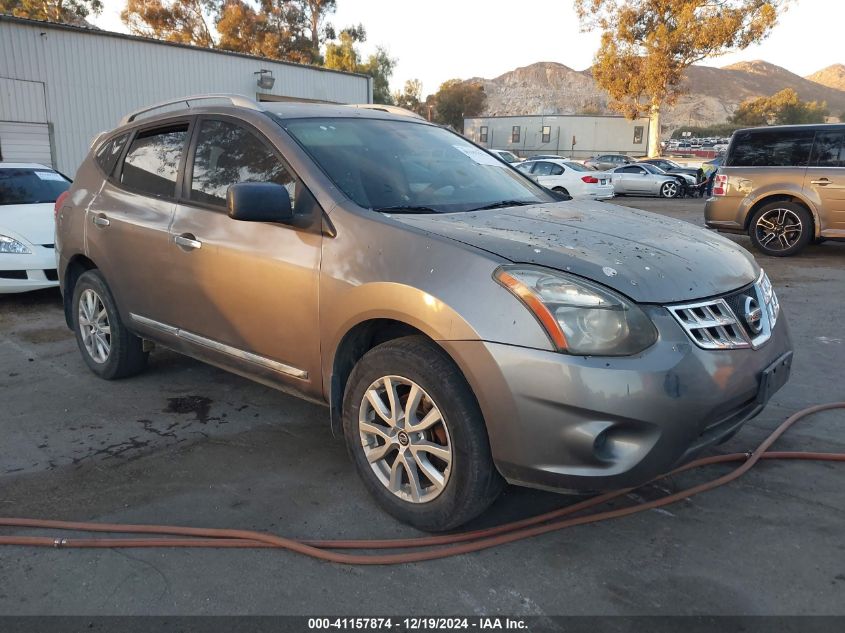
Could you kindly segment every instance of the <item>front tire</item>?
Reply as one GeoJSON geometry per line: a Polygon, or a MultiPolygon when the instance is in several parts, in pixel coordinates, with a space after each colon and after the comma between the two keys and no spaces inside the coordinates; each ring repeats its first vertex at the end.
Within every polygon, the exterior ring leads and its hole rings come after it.
{"type": "Polygon", "coordinates": [[[493,463],[484,421],[474,395],[459,369],[443,350],[424,337],[416,336],[389,341],[368,351],[353,369],[344,394],[343,417],[344,434],[348,451],[365,486],[381,507],[398,520],[425,531],[445,531],[461,525],[483,512],[499,495],[503,482],[493,463]]]}
{"type": "Polygon", "coordinates": [[[660,190],[660,196],[666,198],[677,198],[680,194],[681,188],[678,182],[672,181],[667,181],[662,184],[660,190]]]}
{"type": "Polygon", "coordinates": [[[813,239],[813,223],[809,211],[804,207],[793,202],[784,201],[770,203],[762,207],[753,215],[749,224],[748,233],[752,243],[757,249],[769,256],[782,257],[795,255],[806,247],[813,239]]]}
{"type": "Polygon", "coordinates": [[[103,379],[110,380],[128,377],[138,373],[144,369],[147,363],[148,353],[143,350],[143,341],[126,329],[121,319],[112,295],[102,275],[96,270],[90,270],[80,276],[74,288],[72,303],[73,324],[78,346],[85,362],[91,371],[103,379]]]}

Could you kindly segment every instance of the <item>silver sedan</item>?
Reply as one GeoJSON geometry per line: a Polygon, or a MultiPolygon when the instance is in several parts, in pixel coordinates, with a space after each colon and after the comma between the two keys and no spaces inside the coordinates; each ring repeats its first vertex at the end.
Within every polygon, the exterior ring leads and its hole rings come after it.
{"type": "Polygon", "coordinates": [[[676,176],[664,172],[658,168],[649,165],[635,164],[618,167],[607,172],[612,182],[616,195],[640,195],[674,198],[683,195],[683,186],[676,176]]]}

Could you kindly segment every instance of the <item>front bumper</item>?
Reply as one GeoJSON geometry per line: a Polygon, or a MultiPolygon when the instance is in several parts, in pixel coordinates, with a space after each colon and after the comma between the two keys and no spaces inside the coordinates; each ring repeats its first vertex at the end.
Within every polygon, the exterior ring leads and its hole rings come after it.
{"type": "Polygon", "coordinates": [[[0,294],[9,293],[18,293],[58,286],[55,252],[53,248],[26,244],[33,252],[29,254],[0,254],[0,294]]]}
{"type": "Polygon", "coordinates": [[[450,344],[478,398],[487,425],[494,461],[501,474],[511,483],[561,491],[603,491],[639,485],[688,460],[706,448],[729,438],[749,419],[760,413],[765,403],[760,401],[761,373],[792,350],[786,319],[782,313],[769,340],[761,348],[714,351],[697,348],[664,307],[645,307],[660,332],[659,341],[640,356],[623,358],[574,356],[487,342],[454,342],[450,344]]]}

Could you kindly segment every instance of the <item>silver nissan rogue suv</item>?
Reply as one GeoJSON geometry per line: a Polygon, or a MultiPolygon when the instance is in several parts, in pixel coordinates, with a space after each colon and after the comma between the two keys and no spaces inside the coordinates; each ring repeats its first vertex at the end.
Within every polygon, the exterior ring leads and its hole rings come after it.
{"type": "Polygon", "coordinates": [[[57,202],[57,249],[66,316],[87,367],[106,380],[141,372],[153,343],[325,404],[364,484],[383,509],[424,530],[448,530],[478,515],[497,497],[503,482],[562,491],[598,491],[641,484],[734,434],[787,381],[792,353],[788,329],[770,281],[749,253],[728,240],[687,223],[631,209],[572,200],[545,190],[515,169],[457,134],[410,115],[340,105],[258,104],[238,96],[186,98],[183,109],[138,111],[96,139],[68,194],[57,202]]]}

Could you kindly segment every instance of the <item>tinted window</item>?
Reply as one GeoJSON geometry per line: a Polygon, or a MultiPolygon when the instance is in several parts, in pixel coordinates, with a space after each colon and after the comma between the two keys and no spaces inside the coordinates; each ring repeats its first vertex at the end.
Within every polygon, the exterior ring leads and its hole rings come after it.
{"type": "Polygon", "coordinates": [[[731,155],[726,162],[726,166],[807,166],[814,135],[814,130],[803,130],[785,131],[774,129],[772,130],[752,131],[737,133],[733,143],[731,155]]]}
{"type": "Polygon", "coordinates": [[[59,195],[69,188],[70,182],[58,173],[48,169],[39,169],[0,168],[0,205],[46,203],[55,202],[59,195]]]}
{"type": "Polygon", "coordinates": [[[845,167],[845,131],[833,131],[829,132],[820,132],[816,134],[812,157],[810,165],[817,167],[845,167]]]}
{"type": "Polygon", "coordinates": [[[232,184],[243,182],[273,182],[287,187],[293,202],[294,182],[292,177],[269,147],[253,133],[242,127],[226,121],[206,120],[201,123],[196,146],[190,194],[191,199],[208,204],[225,206],[227,191],[232,184]]]}
{"type": "Polygon", "coordinates": [[[155,196],[164,197],[174,197],[178,169],[187,136],[187,124],[184,125],[141,132],[134,139],[127,154],[121,174],[121,181],[124,185],[155,196]]]}
{"type": "Polygon", "coordinates": [[[530,173],[535,163],[530,161],[528,162],[524,162],[517,165],[516,164],[516,168],[522,172],[526,173],[530,173]]]}
{"type": "Polygon", "coordinates": [[[534,175],[544,176],[552,174],[552,169],[554,165],[552,163],[541,161],[537,161],[535,165],[533,172],[534,175]]]}
{"type": "Polygon", "coordinates": [[[95,158],[98,164],[107,176],[111,176],[126,142],[128,138],[128,134],[124,134],[101,145],[95,154],[95,158]]]}
{"type": "Polygon", "coordinates": [[[616,170],[621,173],[639,174],[643,174],[645,172],[642,168],[635,166],[629,166],[623,167],[616,170]]]}
{"type": "Polygon", "coordinates": [[[562,175],[564,172],[564,168],[561,166],[557,164],[552,164],[550,175],[562,175]]]}

